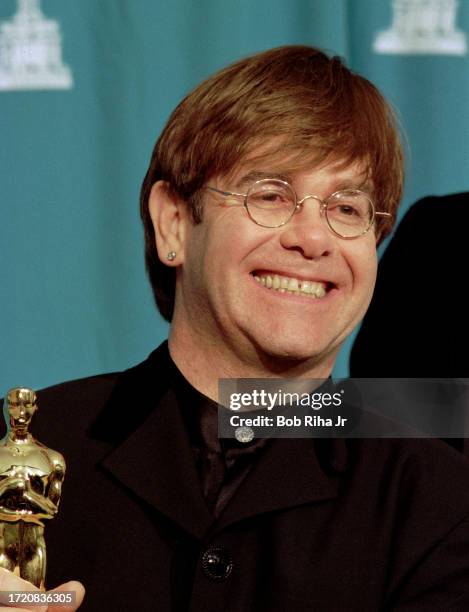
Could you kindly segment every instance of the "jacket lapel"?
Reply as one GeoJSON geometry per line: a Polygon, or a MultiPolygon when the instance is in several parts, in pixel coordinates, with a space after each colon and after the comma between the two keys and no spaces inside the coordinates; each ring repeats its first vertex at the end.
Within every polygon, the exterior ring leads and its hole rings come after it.
{"type": "Polygon", "coordinates": [[[112,449],[99,460],[98,464],[120,482],[131,492],[197,538],[201,538],[213,521],[203,499],[193,454],[176,399],[171,387],[171,371],[166,343],[164,343],[143,363],[122,373],[119,378],[113,394],[89,432],[92,437],[108,442],[112,449]]]}
{"type": "Polygon", "coordinates": [[[199,540],[212,529],[218,531],[230,524],[252,516],[300,505],[325,501],[338,496],[340,472],[346,468],[347,454],[344,440],[272,439],[262,451],[253,467],[239,487],[215,525],[203,498],[193,453],[171,382],[171,370],[166,342],[144,362],[122,374],[109,401],[90,430],[92,436],[110,443],[112,450],[101,459],[100,466],[111,474],[127,489],[199,540]]]}
{"type": "Polygon", "coordinates": [[[128,489],[195,537],[201,538],[210,526],[212,519],[203,499],[192,451],[173,392],[169,390],[144,423],[102,461],[101,465],[124,484],[128,489]]]}
{"type": "Polygon", "coordinates": [[[347,452],[344,440],[318,440],[298,439],[274,439],[269,442],[251,471],[243,482],[222,514],[214,530],[218,531],[231,524],[252,516],[302,505],[321,502],[337,497],[339,493],[340,472],[347,468],[347,452]]]}

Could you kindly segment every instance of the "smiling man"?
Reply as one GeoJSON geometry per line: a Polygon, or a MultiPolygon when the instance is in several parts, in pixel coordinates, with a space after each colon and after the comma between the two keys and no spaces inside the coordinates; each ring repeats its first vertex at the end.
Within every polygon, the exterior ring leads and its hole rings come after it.
{"type": "Polygon", "coordinates": [[[158,308],[171,325],[169,339],[141,364],[125,372],[66,383],[38,393],[42,410],[57,427],[51,432],[44,414],[38,438],[63,452],[70,467],[61,516],[50,535],[49,581],[55,584],[73,577],[82,580],[87,590],[85,610],[299,611],[306,610],[420,610],[469,609],[469,469],[464,459],[438,441],[374,439],[289,439],[219,440],[217,433],[217,402],[219,378],[328,378],[342,343],[365,314],[372,296],[377,270],[376,246],[392,228],[402,188],[402,153],[393,113],[373,84],[348,70],[340,60],[307,46],[289,46],[254,55],[214,75],[189,94],[174,111],[154,149],[142,189],[141,211],[145,229],[146,263],[158,308]]]}
{"type": "Polygon", "coordinates": [[[376,272],[376,245],[391,228],[402,187],[401,149],[392,113],[373,85],[344,67],[341,61],[309,48],[293,47],[270,51],[238,63],[203,83],[178,106],[157,144],[142,192],[142,211],[146,229],[147,263],[159,308],[168,319],[174,308],[169,344],[171,354],[188,380],[211,397],[215,397],[218,376],[271,376],[273,372],[293,376],[328,377],[341,343],[363,317],[372,295],[376,272]],[[175,268],[172,276],[163,266],[175,268]],[[169,296],[175,292],[175,304],[169,296]]]}
{"type": "Polygon", "coordinates": [[[171,353],[188,380],[199,387],[210,397],[216,398],[217,379],[232,376],[243,377],[281,375],[326,378],[330,373],[337,353],[343,341],[363,316],[371,299],[376,273],[376,234],[370,223],[373,217],[371,193],[356,189],[364,182],[364,165],[344,166],[344,162],[331,159],[310,170],[278,174],[278,165],[282,162],[262,161],[261,167],[272,166],[271,172],[254,173],[264,177],[255,181],[244,176],[243,170],[228,181],[224,176],[209,180],[215,185],[203,194],[203,223],[194,224],[186,203],[171,192],[169,183],[157,181],[152,190],[149,203],[160,258],[173,251],[177,254],[171,264],[177,268],[175,308],[169,343],[171,353]],[[244,186],[247,195],[225,191],[227,182],[238,190],[244,186]],[[204,355],[199,371],[194,368],[194,355],[204,355]]]}

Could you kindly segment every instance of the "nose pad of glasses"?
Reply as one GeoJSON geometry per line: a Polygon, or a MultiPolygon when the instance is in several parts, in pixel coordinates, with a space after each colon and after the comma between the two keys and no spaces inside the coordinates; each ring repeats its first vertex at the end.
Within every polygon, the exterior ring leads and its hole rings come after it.
{"type": "Polygon", "coordinates": [[[321,217],[322,215],[323,217],[326,209],[326,205],[324,201],[320,198],[318,196],[312,195],[307,195],[302,199],[298,201],[297,202],[294,211],[294,213],[300,212],[304,205],[304,202],[309,199],[313,199],[317,201],[319,205],[319,209],[321,217]]]}

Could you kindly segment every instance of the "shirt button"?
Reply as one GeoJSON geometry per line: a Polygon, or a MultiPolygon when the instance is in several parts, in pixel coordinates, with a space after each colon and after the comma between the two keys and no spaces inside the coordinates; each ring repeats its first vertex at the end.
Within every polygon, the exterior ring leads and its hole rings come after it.
{"type": "Polygon", "coordinates": [[[213,547],[204,552],[202,559],[202,566],[204,574],[211,580],[223,580],[229,577],[233,568],[233,564],[232,557],[226,549],[222,547],[213,547]]]}

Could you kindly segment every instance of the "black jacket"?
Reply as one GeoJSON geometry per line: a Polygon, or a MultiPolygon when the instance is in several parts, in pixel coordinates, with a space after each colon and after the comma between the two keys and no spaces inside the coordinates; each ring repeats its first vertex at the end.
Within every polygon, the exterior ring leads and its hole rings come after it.
{"type": "Polygon", "coordinates": [[[67,470],[59,516],[46,526],[49,588],[69,579],[81,579],[87,589],[83,611],[187,610],[209,612],[288,611],[469,610],[469,468],[464,458],[435,440],[272,440],[215,525],[205,505],[188,439],[168,376],[167,352],[164,346],[153,353],[147,361],[121,374],[104,375],[62,384],[39,392],[39,410],[31,431],[41,442],[65,454],[67,470]]]}

